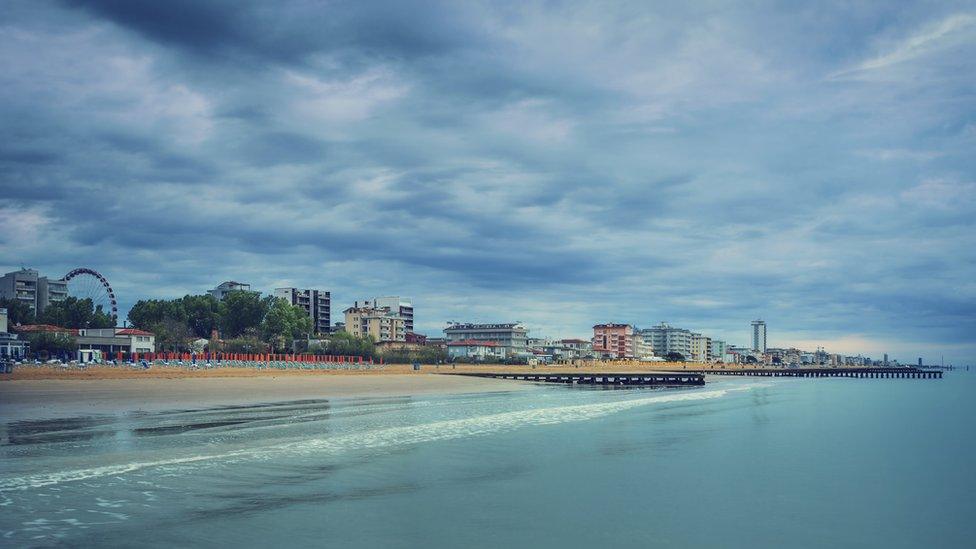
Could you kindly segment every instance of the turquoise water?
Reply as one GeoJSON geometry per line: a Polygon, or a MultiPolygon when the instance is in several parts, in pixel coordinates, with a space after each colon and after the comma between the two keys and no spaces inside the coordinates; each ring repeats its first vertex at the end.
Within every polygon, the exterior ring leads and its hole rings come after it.
{"type": "Polygon", "coordinates": [[[293,402],[255,406],[8,422],[0,424],[0,546],[174,546],[499,547],[703,547],[971,547],[976,529],[976,475],[973,471],[976,375],[950,372],[944,380],[752,379],[719,380],[700,390],[592,390],[547,386],[500,394],[293,402]]]}

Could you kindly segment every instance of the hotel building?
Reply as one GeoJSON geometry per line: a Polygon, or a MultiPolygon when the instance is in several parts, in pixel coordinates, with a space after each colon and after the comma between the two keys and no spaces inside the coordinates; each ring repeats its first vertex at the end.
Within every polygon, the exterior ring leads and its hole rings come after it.
{"type": "Polygon", "coordinates": [[[601,357],[612,358],[631,358],[635,357],[634,350],[633,327],[628,324],[607,323],[593,326],[593,333],[592,345],[594,353],[601,357]]]}
{"type": "Polygon", "coordinates": [[[496,343],[502,357],[511,357],[527,353],[528,329],[517,323],[489,324],[453,323],[443,330],[449,347],[452,342],[475,341],[483,342],[488,341],[496,343]]]}

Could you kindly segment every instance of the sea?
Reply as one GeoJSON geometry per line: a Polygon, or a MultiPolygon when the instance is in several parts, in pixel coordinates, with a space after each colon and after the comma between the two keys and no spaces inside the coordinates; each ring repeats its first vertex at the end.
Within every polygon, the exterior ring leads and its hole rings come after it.
{"type": "Polygon", "coordinates": [[[720,378],[699,389],[602,389],[544,385],[503,393],[271,402],[254,405],[88,415],[0,422],[0,547],[555,547],[976,547],[976,374],[955,371],[941,380],[720,378]]]}

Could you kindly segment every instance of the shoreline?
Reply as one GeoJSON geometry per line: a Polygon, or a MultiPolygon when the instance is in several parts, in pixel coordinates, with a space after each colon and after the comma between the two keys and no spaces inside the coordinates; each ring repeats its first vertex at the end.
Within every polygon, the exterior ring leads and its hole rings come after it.
{"type": "Polygon", "coordinates": [[[470,377],[427,374],[404,375],[391,373],[384,375],[357,376],[353,375],[216,377],[119,379],[34,379],[0,382],[0,421],[34,420],[93,414],[99,415],[138,412],[153,412],[177,409],[191,409],[305,400],[321,400],[355,398],[382,398],[505,392],[530,389],[533,385],[523,382],[470,377]]]}
{"type": "MultiPolygon", "coordinates": [[[[442,373],[469,373],[498,371],[536,373],[567,373],[583,371],[597,371],[627,373],[655,372],[710,371],[752,369],[756,365],[729,364],[647,363],[600,362],[575,366],[570,364],[528,366],[524,365],[491,364],[423,365],[420,371],[414,371],[410,364],[391,364],[357,368],[313,369],[290,368],[286,369],[246,367],[218,367],[207,369],[191,369],[184,367],[155,365],[147,370],[135,367],[95,366],[84,368],[69,368],[50,365],[32,366],[17,366],[12,374],[0,374],[0,390],[8,382],[51,380],[67,380],[86,381],[116,379],[196,379],[219,378],[327,377],[404,375],[411,376],[442,373]]],[[[762,367],[757,368],[773,371],[783,368],[762,367]]]]}

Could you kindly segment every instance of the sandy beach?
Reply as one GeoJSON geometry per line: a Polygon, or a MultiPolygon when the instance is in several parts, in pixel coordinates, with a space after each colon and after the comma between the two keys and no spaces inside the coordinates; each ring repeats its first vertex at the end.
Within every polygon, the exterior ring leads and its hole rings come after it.
{"type": "Polygon", "coordinates": [[[91,367],[84,369],[68,369],[56,367],[22,367],[0,378],[0,417],[12,419],[55,417],[83,414],[95,414],[236,405],[311,399],[386,397],[436,394],[455,394],[523,390],[531,387],[532,383],[440,374],[487,371],[566,372],[586,370],[625,372],[681,370],[682,364],[662,364],[614,363],[595,366],[536,366],[487,365],[425,366],[418,373],[409,365],[392,365],[360,370],[278,370],[243,368],[221,368],[194,370],[156,366],[148,370],[111,367],[91,367]]]}
{"type": "Polygon", "coordinates": [[[521,390],[531,386],[522,382],[454,376],[422,374],[412,375],[391,373],[387,375],[287,375],[227,377],[157,377],[138,379],[32,379],[0,382],[0,418],[7,420],[47,418],[94,414],[210,407],[317,399],[413,396],[436,394],[456,394],[521,390]]]}

